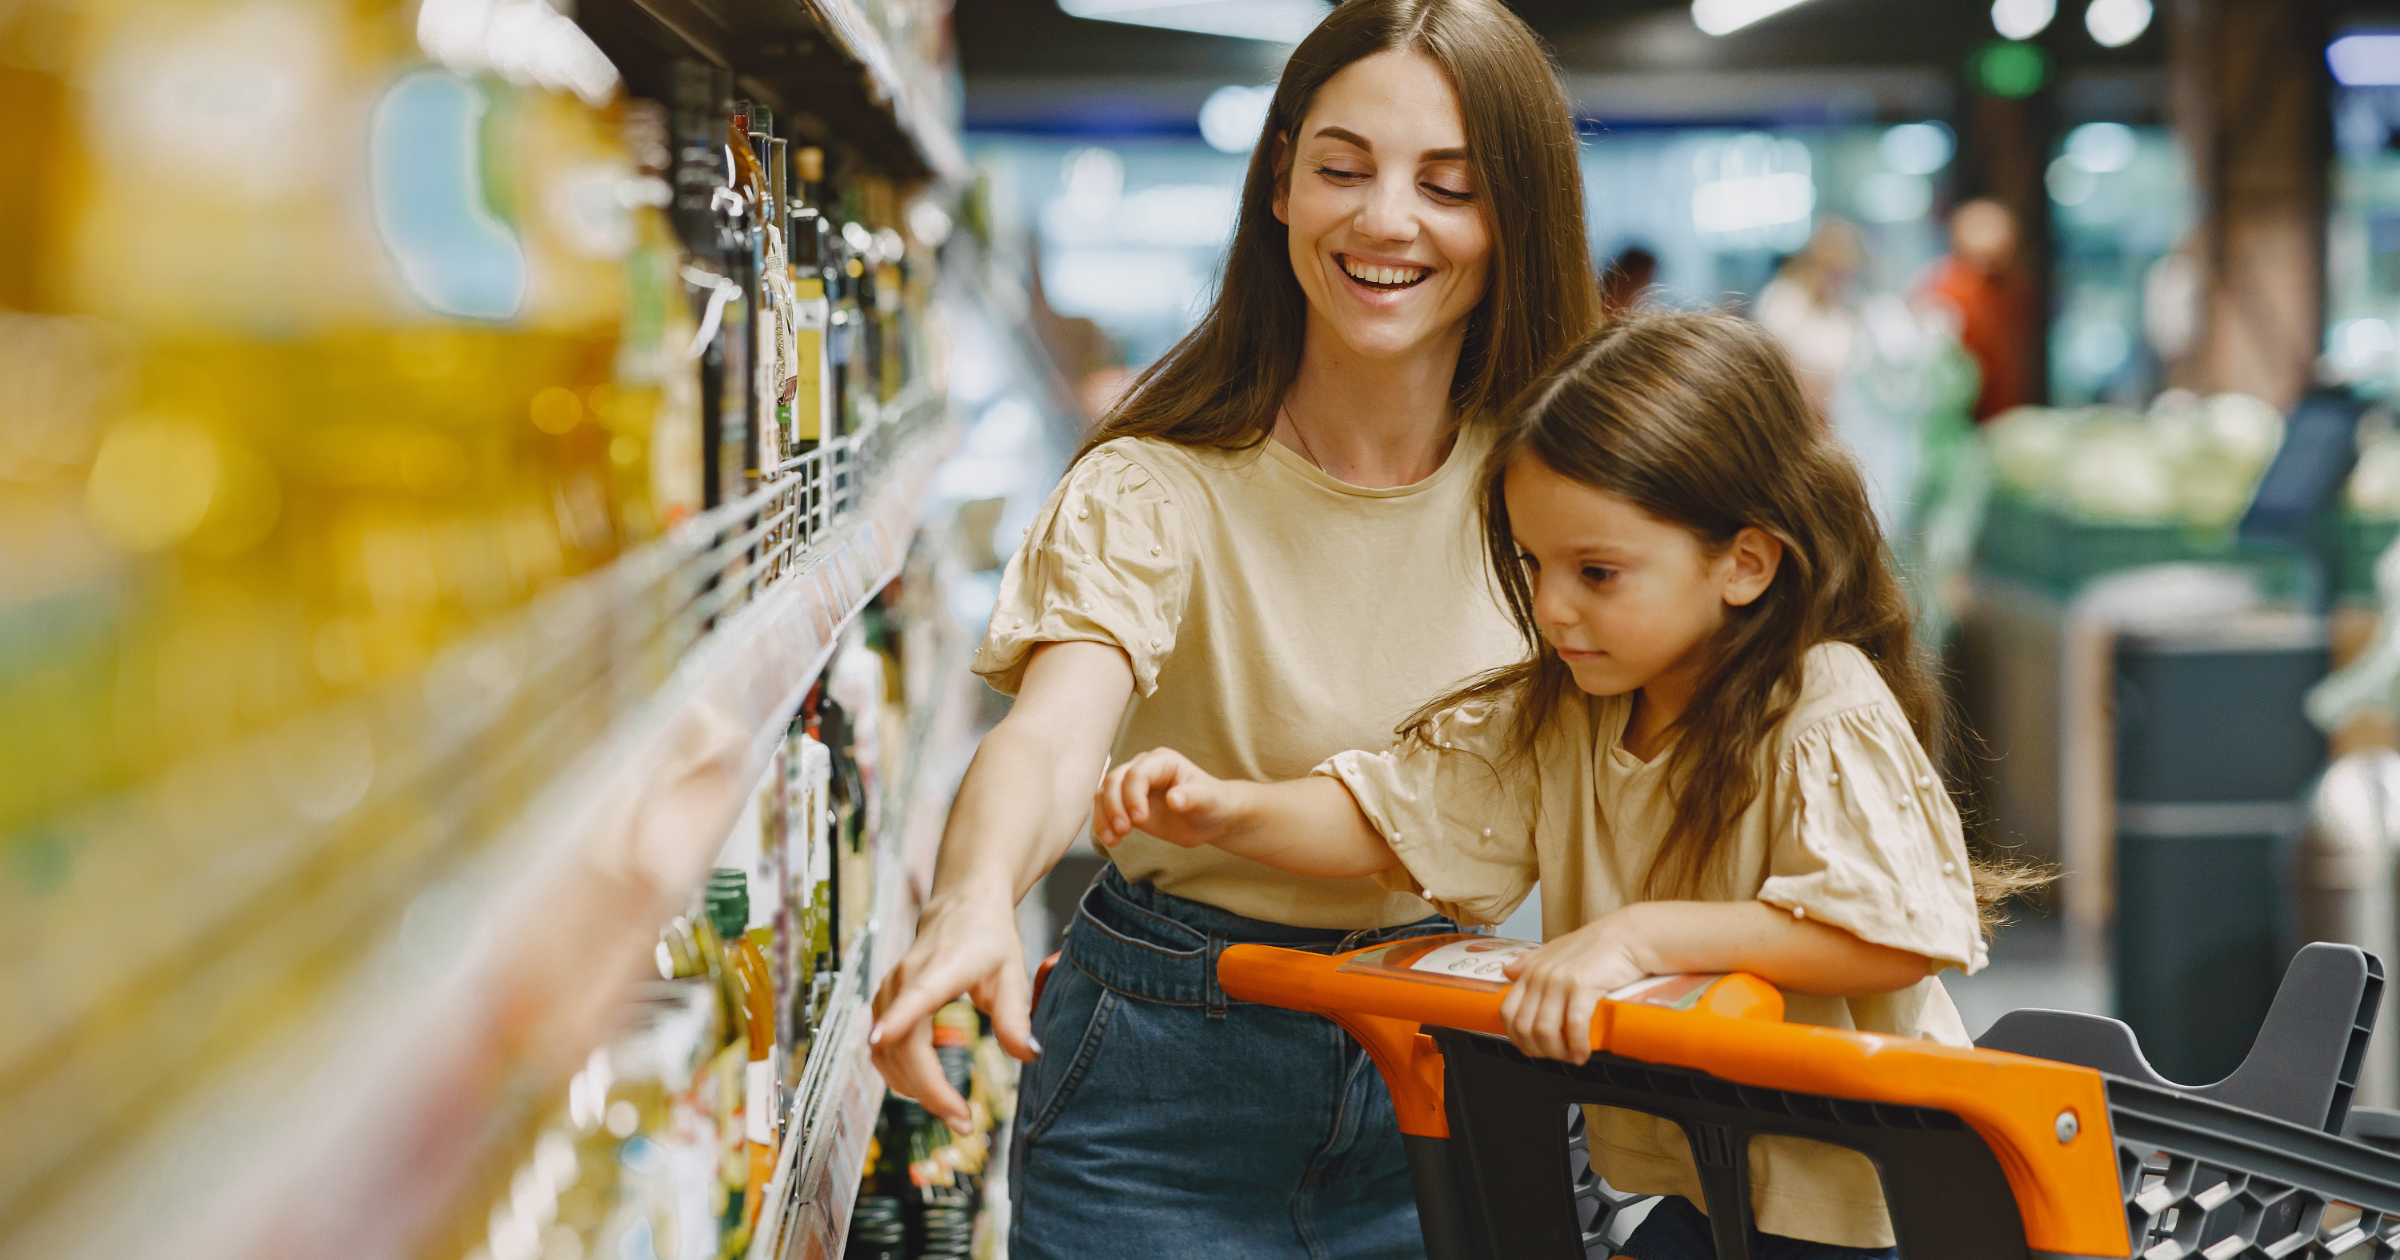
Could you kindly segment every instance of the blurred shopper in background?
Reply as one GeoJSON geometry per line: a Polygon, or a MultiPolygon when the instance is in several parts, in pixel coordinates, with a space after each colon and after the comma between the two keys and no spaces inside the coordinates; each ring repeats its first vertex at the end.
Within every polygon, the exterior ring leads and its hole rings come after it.
{"type": "Polygon", "coordinates": [[[915,941],[877,993],[874,1061],[892,1087],[960,1126],[969,1116],[931,1049],[930,1016],[963,992],[985,1011],[1024,1070],[1011,1149],[1012,1254],[1021,1260],[1061,1257],[1409,1257],[1423,1254],[1410,1180],[1388,1092],[1359,1045],[1321,1017],[1225,1000],[1214,970],[1224,945],[1258,942],[1329,951],[1451,928],[1424,900],[1368,879],[1316,880],[1134,833],[1087,892],[1031,1016],[1014,906],[1078,838],[1110,752],[1172,745],[1223,777],[1289,779],[1342,749],[1387,745],[1399,721],[1431,695],[1518,657],[1523,647],[1487,588],[1471,505],[1493,413],[1596,321],[1573,113],[1541,44],[1499,0],[1348,0],[1298,46],[1277,86],[1250,163],[1218,299],[1197,328],[1142,374],[1104,420],[1010,561],[975,670],[1017,701],[982,743],[957,795],[915,941]]]}
{"type": "Polygon", "coordinates": [[[1972,414],[1977,423],[2031,400],[2035,318],[2032,279],[2017,260],[2018,230],[2013,213],[1996,201],[1976,198],[1957,207],[1950,220],[1951,254],[1934,264],[1920,286],[1920,299],[1947,308],[1958,320],[1958,337],[1980,369],[1982,380],[1972,414]]]}
{"type": "Polygon", "coordinates": [[[1864,242],[1855,226],[1839,218],[1827,218],[1817,227],[1803,247],[1790,257],[1761,293],[1753,311],[1756,321],[1780,341],[1797,369],[1812,409],[1821,421],[1829,418],[1832,399],[1840,378],[1852,360],[1859,333],[1859,315],[1853,304],[1852,290],[1866,259],[1864,242]]]}
{"type": "Polygon", "coordinates": [[[1623,248],[1601,271],[1601,305],[1603,318],[1612,318],[1639,305],[1645,293],[1656,281],[1658,258],[1649,248],[1637,244],[1623,248]]]}

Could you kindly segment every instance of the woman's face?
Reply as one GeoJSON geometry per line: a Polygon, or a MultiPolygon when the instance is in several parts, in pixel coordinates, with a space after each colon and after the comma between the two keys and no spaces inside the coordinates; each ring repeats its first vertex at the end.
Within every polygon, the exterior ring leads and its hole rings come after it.
{"type": "Polygon", "coordinates": [[[1287,228],[1291,264],[1311,306],[1312,321],[1362,358],[1389,359],[1440,349],[1450,352],[1487,285],[1489,231],[1467,159],[1463,122],[1455,91],[1438,62],[1414,49],[1381,52],[1346,66],[1321,87],[1297,134],[1278,141],[1289,146],[1289,172],[1274,209],[1287,228]]]}

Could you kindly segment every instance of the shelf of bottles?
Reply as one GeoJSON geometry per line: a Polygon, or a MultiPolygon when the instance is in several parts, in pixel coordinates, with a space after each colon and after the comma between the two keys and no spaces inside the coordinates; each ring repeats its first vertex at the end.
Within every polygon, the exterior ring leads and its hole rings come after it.
{"type": "Polygon", "coordinates": [[[0,712],[0,1256],[372,1255],[570,1260],[640,1224],[660,1260],[767,1253],[845,1156],[827,1143],[870,1090],[857,1027],[880,894],[904,940],[901,819],[930,814],[915,769],[962,736],[964,645],[945,639],[939,549],[919,538],[919,507],[952,433],[935,288],[951,283],[904,190],[847,151],[794,142],[715,69],[678,62],[667,101],[636,100],[576,22],[542,0],[124,0],[0,13],[0,227],[31,246],[0,279],[0,712]],[[734,1092],[758,1092],[748,1002],[764,999],[771,1059],[732,1209],[701,1223],[681,1182],[699,1101],[668,1047],[743,1045],[734,1092]],[[706,893],[729,831],[763,861],[756,783],[796,767],[841,822],[769,809],[770,827],[850,847],[840,895],[736,857],[773,952],[750,968],[748,919],[717,936],[706,893]]]}

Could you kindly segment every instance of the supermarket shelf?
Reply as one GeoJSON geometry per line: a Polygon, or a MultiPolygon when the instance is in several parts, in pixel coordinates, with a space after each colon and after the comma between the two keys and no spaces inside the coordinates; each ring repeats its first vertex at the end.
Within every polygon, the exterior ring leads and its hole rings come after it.
{"type": "Polygon", "coordinates": [[[0,1237],[27,1256],[392,1255],[447,1210],[490,1148],[536,1119],[595,1045],[646,970],[657,927],[692,897],[780,734],[850,618],[900,570],[921,499],[954,431],[943,399],[922,393],[894,406],[868,431],[792,462],[774,484],[537,603],[521,621],[459,646],[408,687],[239,755],[272,758],[354,734],[379,755],[341,817],[309,818],[312,797],[223,803],[194,792],[214,775],[255,784],[258,760],[197,767],[181,783],[75,823],[79,864],[51,900],[0,906],[0,938],[103,939],[121,947],[115,973],[89,967],[70,984],[0,973],[13,1018],[0,1033],[0,1129],[17,1138],[0,1157],[0,1237]],[[128,861],[185,867],[122,884],[128,861]],[[100,894],[155,887],[152,898],[80,898],[84,884],[100,894]]]}
{"type": "Polygon", "coordinates": [[[576,18],[617,65],[638,94],[666,100],[668,59],[693,55],[733,71],[746,93],[762,99],[785,119],[813,116],[819,140],[837,137],[867,161],[905,177],[930,177],[951,185],[964,184],[970,171],[956,123],[959,113],[947,73],[894,49],[855,0],[581,0],[576,18]]]}
{"type": "Polygon", "coordinates": [[[748,1260],[839,1260],[886,1087],[864,1041],[872,1023],[869,999],[911,937],[915,909],[925,890],[919,876],[936,848],[947,802],[974,743],[971,714],[978,686],[964,670],[971,645],[961,643],[935,669],[944,689],[918,716],[908,742],[907,763],[885,807],[886,837],[878,855],[876,911],[842,957],[850,960],[829,1005],[833,1015],[800,1074],[770,1199],[778,1225],[757,1231],[748,1260]]]}

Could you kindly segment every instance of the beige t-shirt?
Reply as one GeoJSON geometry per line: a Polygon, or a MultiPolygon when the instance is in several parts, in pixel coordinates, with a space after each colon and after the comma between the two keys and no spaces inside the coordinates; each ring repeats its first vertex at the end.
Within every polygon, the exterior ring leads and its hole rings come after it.
{"type": "MultiPolygon", "coordinates": [[[[1103,443],[1072,467],[1006,569],[988,634],[972,668],[1002,692],[1014,694],[1035,644],[1079,640],[1115,644],[1131,658],[1139,697],[1117,744],[1117,756],[1171,746],[1217,776],[1268,781],[1302,778],[1322,759],[1343,749],[1388,747],[1407,713],[1469,676],[1517,659],[1522,647],[1487,583],[1473,509],[1478,469],[1491,441],[1488,432],[1470,427],[1437,472],[1412,486],[1367,490],[1332,478],[1277,442],[1238,452],[1197,449],[1145,438],[1103,443]]],[[[1321,880],[1291,875],[1213,848],[1182,849],[1136,831],[1111,854],[1125,878],[1245,916],[1294,926],[1348,929],[1396,925],[1431,914],[1424,900],[1369,879],[1321,880]]]]}
{"type": "MultiPolygon", "coordinates": [[[[1463,922],[1499,923],[1541,882],[1544,938],[1555,938],[1634,902],[1671,822],[1664,753],[1644,763],[1621,745],[1632,698],[1579,695],[1565,696],[1532,757],[1539,797],[1496,773],[1509,716],[1506,700],[1475,702],[1443,714],[1434,727],[1435,746],[1337,754],[1316,771],[1342,780],[1404,864],[1376,878],[1415,891],[1463,922]]],[[[1849,644],[1828,643],[1808,652],[1795,705],[1765,751],[1760,796],[1738,819],[1706,899],[1763,901],[1971,973],[1986,960],[1959,817],[1896,700],[1864,653],[1849,644]]],[[[1861,1154],[1792,1138],[1761,1137],[1749,1153],[1757,1226],[1767,1232],[1849,1247],[1891,1247],[1894,1239],[1872,1164],[1861,1154]]],[[[1593,1108],[1589,1117],[1592,1160],[1613,1187],[1640,1193],[1673,1193],[1705,1207],[1685,1138],[1672,1122],[1633,1112],[1593,1108]]],[[[1785,992],[1787,1021],[1969,1044],[1963,1024],[1937,978],[1889,995],[1839,998],[1785,992]]]]}

